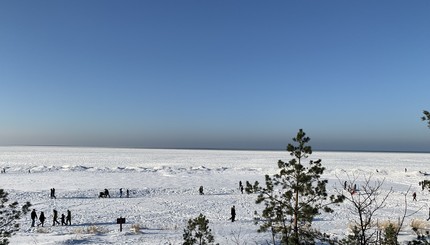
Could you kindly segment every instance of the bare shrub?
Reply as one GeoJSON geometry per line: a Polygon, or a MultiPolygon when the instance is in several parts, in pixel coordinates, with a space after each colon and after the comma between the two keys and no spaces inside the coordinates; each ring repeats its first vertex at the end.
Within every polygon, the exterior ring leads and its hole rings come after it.
{"type": "Polygon", "coordinates": [[[385,207],[387,199],[393,191],[391,187],[388,191],[382,189],[385,180],[372,180],[372,175],[367,176],[365,175],[350,176],[346,173],[347,180],[343,182],[338,178],[344,189],[334,189],[340,194],[344,194],[346,200],[352,204],[351,212],[356,218],[352,221],[353,225],[349,225],[353,235],[349,238],[350,242],[355,242],[361,245],[373,244],[376,243],[378,230],[375,221],[375,214],[385,207]],[[360,190],[357,188],[360,176],[362,178],[360,190]]]}

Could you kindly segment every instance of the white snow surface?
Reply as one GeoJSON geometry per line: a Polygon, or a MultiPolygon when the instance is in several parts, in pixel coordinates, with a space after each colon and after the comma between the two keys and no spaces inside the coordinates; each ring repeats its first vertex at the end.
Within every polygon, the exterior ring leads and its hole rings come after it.
{"type": "MultiPolygon", "coordinates": [[[[42,210],[48,218],[44,227],[31,227],[30,213],[20,220],[21,229],[11,239],[11,244],[183,244],[182,235],[188,220],[196,217],[201,213],[206,216],[215,239],[220,244],[271,244],[271,234],[257,232],[258,226],[254,224],[254,211],[261,211],[264,206],[255,204],[257,194],[241,194],[238,188],[239,181],[260,182],[264,187],[264,175],[278,173],[277,160],[289,161],[292,157],[285,151],[252,151],[140,149],[50,147],[0,147],[0,168],[7,172],[0,174],[0,187],[9,192],[9,199],[23,203],[30,200],[39,215],[42,210]],[[72,211],[72,226],[52,226],[52,209],[57,209],[60,215],[68,209],[72,211]],[[115,220],[120,217],[126,217],[126,222],[121,233],[115,220]],[[119,197],[119,188],[130,189],[130,198],[119,197]],[[237,222],[230,222],[230,209],[235,204],[237,222]],[[98,198],[98,193],[109,188],[111,198],[98,198]],[[51,187],[56,189],[56,200],[49,197],[51,187]],[[199,185],[204,187],[204,196],[198,193],[199,185]],[[92,228],[99,232],[88,232],[92,228]]],[[[323,178],[328,180],[328,188],[331,194],[337,189],[343,189],[343,181],[352,176],[372,175],[372,180],[384,180],[383,193],[392,188],[394,192],[388,198],[386,207],[376,214],[378,220],[396,220],[403,215],[405,204],[405,195],[410,187],[407,198],[408,214],[400,236],[401,241],[411,240],[416,236],[409,225],[413,219],[426,220],[429,214],[429,192],[422,190],[418,183],[427,178],[420,172],[429,172],[430,154],[421,153],[333,152],[315,152],[305,161],[321,159],[325,170],[323,178]],[[412,192],[417,192],[417,201],[412,201],[412,192]]],[[[351,211],[353,206],[346,202],[335,208],[334,213],[319,215],[313,223],[314,227],[334,237],[342,238],[349,233],[348,225],[357,218],[351,211]]]]}

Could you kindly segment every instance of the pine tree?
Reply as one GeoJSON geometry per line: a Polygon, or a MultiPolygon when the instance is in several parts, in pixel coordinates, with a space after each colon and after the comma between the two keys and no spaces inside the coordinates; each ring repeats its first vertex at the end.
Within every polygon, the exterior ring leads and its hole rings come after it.
{"type": "Polygon", "coordinates": [[[306,144],[311,140],[301,128],[293,140],[296,145],[288,144],[287,150],[293,158],[288,162],[278,161],[279,173],[272,176],[266,175],[265,177],[266,187],[260,187],[258,197],[256,201],[257,204],[263,203],[265,206],[261,216],[264,218],[259,230],[260,232],[270,230],[273,235],[273,240],[275,240],[275,234],[281,234],[281,244],[298,244],[301,242],[312,244],[321,234],[310,228],[313,218],[322,211],[329,212],[333,211],[329,206],[335,203],[339,203],[344,200],[344,196],[340,195],[336,196],[332,195],[329,198],[326,188],[327,180],[322,180],[321,177],[325,169],[321,163],[321,159],[314,161],[310,161],[308,166],[305,166],[303,162],[312,152],[312,148],[306,144]]]}
{"type": "Polygon", "coordinates": [[[382,243],[380,244],[385,245],[396,245],[398,244],[397,237],[397,230],[394,226],[393,224],[390,224],[383,230],[384,234],[384,238],[382,243]]]}
{"type": "Polygon", "coordinates": [[[31,204],[28,202],[23,206],[19,209],[18,202],[9,203],[8,197],[8,193],[1,189],[0,190],[0,245],[5,245],[9,244],[8,238],[12,236],[15,232],[19,230],[19,223],[16,222],[19,220],[22,215],[27,213],[31,204]]]}
{"type": "Polygon", "coordinates": [[[425,110],[424,109],[423,114],[425,115],[420,118],[424,121],[427,121],[429,129],[430,127],[430,112],[425,110]]]}
{"type": "Polygon", "coordinates": [[[192,245],[196,244],[201,245],[205,245],[214,244],[214,238],[211,232],[211,229],[209,229],[209,222],[204,215],[200,214],[197,218],[188,220],[188,224],[186,229],[184,229],[184,233],[183,235],[184,241],[183,245],[192,245]]]}

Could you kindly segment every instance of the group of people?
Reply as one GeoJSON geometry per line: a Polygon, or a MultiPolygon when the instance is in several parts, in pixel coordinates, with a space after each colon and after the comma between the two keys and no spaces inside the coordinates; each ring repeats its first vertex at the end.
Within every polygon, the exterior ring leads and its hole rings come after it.
{"type": "Polygon", "coordinates": [[[50,191],[50,198],[52,199],[56,199],[55,192],[55,188],[51,188],[50,191]]]}
{"type": "Polygon", "coordinates": [[[359,191],[357,187],[357,184],[352,185],[354,186],[348,185],[348,183],[346,180],[344,183],[344,190],[346,190],[352,194],[353,195],[358,191],[359,191]]]}
{"type": "MultiPolygon", "coordinates": [[[[46,218],[44,212],[42,211],[38,217],[35,209],[33,209],[31,213],[31,218],[32,222],[31,227],[34,227],[36,223],[37,218],[38,218],[40,222],[40,223],[36,225],[39,226],[41,225],[43,228],[46,218]]],[[[71,225],[71,211],[69,210],[67,210],[67,215],[64,214],[64,212],[61,216],[61,225],[71,225]]],[[[53,222],[52,226],[59,225],[60,225],[60,222],[58,220],[58,211],[54,209],[53,212],[53,222]]]]}
{"type": "Polygon", "coordinates": [[[99,193],[99,196],[97,197],[101,198],[105,198],[109,197],[110,198],[109,190],[108,189],[104,189],[104,191],[99,193]]]}
{"type": "MultiPolygon", "coordinates": [[[[126,196],[128,199],[130,195],[128,194],[130,194],[129,189],[126,189],[126,196]]],[[[122,198],[123,194],[123,188],[120,188],[120,198],[122,198]]]]}
{"type": "MultiPolygon", "coordinates": [[[[53,221],[52,226],[59,225],[71,225],[71,211],[67,209],[67,215],[63,214],[61,214],[61,224],[58,220],[58,211],[55,209],[53,209],[53,221]]],[[[35,227],[36,223],[36,220],[39,219],[40,223],[37,224],[37,226],[41,226],[43,227],[45,223],[46,217],[43,211],[41,212],[39,216],[37,214],[35,209],[33,209],[31,213],[31,218],[32,222],[31,227],[35,227]]],[[[234,204],[231,208],[231,216],[230,220],[234,223],[236,216],[236,212],[234,204]]],[[[100,193],[99,197],[110,197],[110,195],[108,189],[104,189],[104,191],[100,193]]],[[[55,188],[51,188],[50,191],[50,198],[52,199],[56,199],[55,192],[55,188]]],[[[243,193],[243,186],[241,180],[239,183],[239,188],[242,193],[243,193]]],[[[200,194],[203,195],[203,186],[200,186],[199,191],[200,194]]],[[[120,195],[121,199],[123,195],[123,190],[121,187],[119,191],[120,195]]],[[[128,198],[130,193],[129,189],[126,189],[126,197],[128,198]]]]}
{"type": "MultiPolygon", "coordinates": [[[[104,191],[99,193],[99,198],[105,198],[109,197],[109,198],[111,197],[109,193],[109,190],[108,189],[104,189],[104,191]]],[[[120,197],[121,199],[123,196],[123,188],[122,188],[119,189],[120,197]]],[[[129,189],[126,189],[126,197],[129,198],[130,194],[130,193],[129,189]]]]}

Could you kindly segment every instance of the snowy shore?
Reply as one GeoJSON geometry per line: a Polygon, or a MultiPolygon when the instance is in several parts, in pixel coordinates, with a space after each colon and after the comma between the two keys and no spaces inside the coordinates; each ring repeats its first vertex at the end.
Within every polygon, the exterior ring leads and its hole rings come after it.
{"type": "MultiPolygon", "coordinates": [[[[241,194],[238,188],[238,181],[258,181],[264,185],[264,175],[276,173],[278,159],[289,160],[290,156],[285,151],[243,151],[128,149],[45,147],[0,147],[0,168],[7,172],[0,175],[0,187],[11,193],[9,199],[21,202],[30,201],[38,214],[43,210],[48,217],[45,227],[30,227],[31,222],[29,214],[21,220],[21,229],[11,240],[11,244],[181,244],[183,231],[188,219],[197,217],[201,213],[207,217],[216,241],[221,244],[263,244],[271,240],[269,233],[257,233],[258,226],[254,225],[254,211],[263,208],[255,204],[256,194],[241,194]],[[72,210],[72,226],[52,226],[52,209],[58,210],[60,215],[68,209],[72,210]],[[236,205],[237,221],[233,223],[228,221],[231,205],[236,205]],[[121,233],[115,221],[120,217],[126,217],[126,223],[121,233]],[[130,198],[119,198],[119,188],[130,189],[130,198]],[[98,192],[109,189],[111,198],[98,198],[98,192]],[[56,199],[48,198],[51,187],[56,189],[56,199]],[[203,185],[205,195],[199,195],[198,187],[203,185]]],[[[404,208],[404,195],[408,189],[417,193],[417,202],[412,202],[412,193],[408,199],[408,213],[418,212],[407,218],[400,237],[402,241],[414,239],[415,235],[409,225],[412,219],[427,219],[429,207],[429,192],[420,190],[419,182],[429,177],[419,173],[429,171],[430,154],[412,153],[314,152],[309,159],[321,159],[326,169],[323,177],[329,180],[329,190],[342,189],[341,182],[348,175],[373,175],[374,179],[386,180],[382,191],[395,190],[387,201],[387,206],[376,216],[381,220],[394,220],[401,216],[404,208]]],[[[355,218],[350,211],[351,204],[345,203],[335,209],[335,213],[321,215],[312,225],[333,236],[342,237],[348,233],[348,224],[355,218]]]]}

